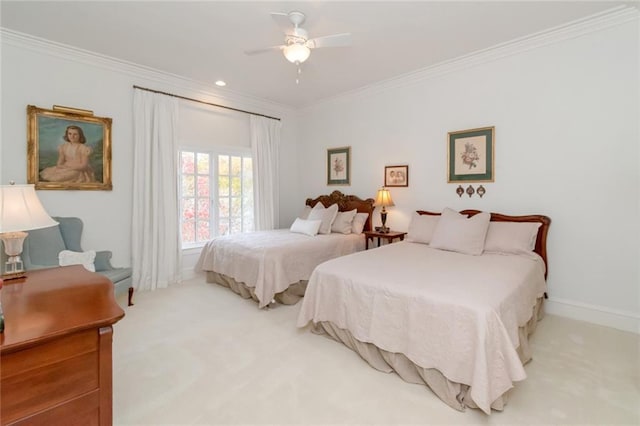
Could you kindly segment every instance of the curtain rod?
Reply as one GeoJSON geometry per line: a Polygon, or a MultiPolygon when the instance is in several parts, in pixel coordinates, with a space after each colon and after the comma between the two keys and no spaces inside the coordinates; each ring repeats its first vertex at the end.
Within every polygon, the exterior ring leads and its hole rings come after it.
{"type": "Polygon", "coordinates": [[[208,102],[182,96],[174,94],[152,89],[141,87],[136,85],[132,85],[134,89],[138,89],[169,96],[181,99],[213,106],[231,110],[248,114],[252,115],[259,116],[280,121],[282,119],[266,115],[226,106],[208,102]]]}

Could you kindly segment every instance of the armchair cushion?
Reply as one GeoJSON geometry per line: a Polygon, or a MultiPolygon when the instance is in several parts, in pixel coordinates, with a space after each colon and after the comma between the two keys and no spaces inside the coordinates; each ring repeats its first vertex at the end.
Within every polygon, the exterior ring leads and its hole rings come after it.
{"type": "Polygon", "coordinates": [[[114,269],[99,271],[95,271],[105,276],[115,283],[119,282],[126,279],[130,279],[131,275],[131,268],[114,268],[114,269]]]}

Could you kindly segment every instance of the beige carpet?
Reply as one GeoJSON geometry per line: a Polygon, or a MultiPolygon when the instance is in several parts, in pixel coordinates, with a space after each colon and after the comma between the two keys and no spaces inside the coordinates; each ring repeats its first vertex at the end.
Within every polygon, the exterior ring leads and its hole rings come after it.
{"type": "Polygon", "coordinates": [[[300,305],[288,306],[280,305],[270,310],[259,310],[254,302],[242,299],[229,290],[198,278],[168,289],[136,294],[134,307],[125,308],[126,317],[114,326],[114,425],[247,425],[251,424],[298,425],[358,424],[362,425],[477,424],[527,425],[572,424],[581,425],[640,424],[640,336],[551,315],[544,318],[533,337],[533,361],[526,366],[527,379],[517,384],[506,410],[487,416],[478,410],[456,411],[444,404],[425,387],[404,382],[397,375],[377,372],[342,344],[294,327],[300,305]]]}

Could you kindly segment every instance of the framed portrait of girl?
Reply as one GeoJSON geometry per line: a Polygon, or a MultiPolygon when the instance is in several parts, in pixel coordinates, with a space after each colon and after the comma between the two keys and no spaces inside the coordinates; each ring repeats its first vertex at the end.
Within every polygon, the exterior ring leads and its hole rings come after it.
{"type": "Polygon", "coordinates": [[[35,184],[35,189],[70,190],[112,190],[111,167],[111,118],[95,117],[91,111],[56,106],[51,110],[29,105],[27,109],[28,135],[28,183],[35,184]]]}

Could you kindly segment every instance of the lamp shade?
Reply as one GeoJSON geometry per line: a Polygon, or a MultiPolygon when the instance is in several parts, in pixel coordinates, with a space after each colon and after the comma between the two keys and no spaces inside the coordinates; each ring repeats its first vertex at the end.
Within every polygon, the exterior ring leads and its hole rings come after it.
{"type": "Polygon", "coordinates": [[[394,206],[394,203],[391,197],[390,192],[388,189],[382,188],[378,190],[375,201],[375,205],[378,206],[386,207],[390,206],[394,206]]]}
{"type": "Polygon", "coordinates": [[[389,192],[389,190],[385,188],[380,188],[382,189],[378,189],[378,193],[376,195],[376,200],[375,205],[378,206],[386,207],[395,206],[395,204],[393,204],[393,200],[391,197],[391,192],[389,192]]]}
{"type": "Polygon", "coordinates": [[[310,49],[303,44],[294,43],[287,46],[283,49],[284,55],[289,62],[296,63],[302,63],[308,59],[310,55],[310,49]]]}
{"type": "Polygon", "coordinates": [[[0,233],[5,233],[23,231],[44,228],[57,225],[57,223],[49,216],[40,202],[35,191],[34,185],[4,185],[0,186],[0,233]]]}

